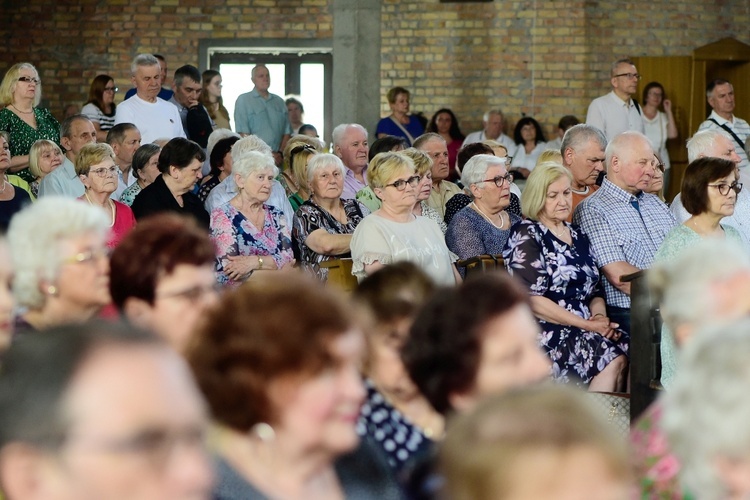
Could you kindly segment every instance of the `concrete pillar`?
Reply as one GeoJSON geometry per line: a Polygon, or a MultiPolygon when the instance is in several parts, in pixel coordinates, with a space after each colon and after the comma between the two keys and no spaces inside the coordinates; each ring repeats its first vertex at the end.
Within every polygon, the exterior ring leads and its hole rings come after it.
{"type": "MultiPolygon", "coordinates": [[[[381,0],[333,0],[333,110],[333,126],[347,122],[360,123],[372,134],[380,117],[380,110],[381,12],[381,0]]],[[[370,143],[375,138],[371,136],[370,143]]]]}

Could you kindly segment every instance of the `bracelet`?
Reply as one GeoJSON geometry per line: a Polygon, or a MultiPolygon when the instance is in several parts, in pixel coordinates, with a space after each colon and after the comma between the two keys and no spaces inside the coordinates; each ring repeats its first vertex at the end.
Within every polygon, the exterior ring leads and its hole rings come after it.
{"type": "Polygon", "coordinates": [[[263,267],[263,259],[262,257],[258,257],[258,269],[262,269],[263,267]]]}

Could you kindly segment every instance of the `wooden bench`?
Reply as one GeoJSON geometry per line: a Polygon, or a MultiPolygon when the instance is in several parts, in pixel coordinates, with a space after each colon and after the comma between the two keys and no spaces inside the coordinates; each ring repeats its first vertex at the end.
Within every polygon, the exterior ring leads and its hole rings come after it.
{"type": "Polygon", "coordinates": [[[504,260],[500,254],[493,255],[489,254],[485,254],[455,262],[458,269],[465,268],[465,277],[472,275],[484,273],[497,270],[505,270],[504,260]]]}
{"type": "Polygon", "coordinates": [[[358,285],[358,280],[352,273],[352,265],[353,263],[351,258],[344,258],[340,259],[333,259],[324,261],[319,264],[321,268],[328,269],[327,286],[334,286],[346,292],[352,292],[358,285]]]}

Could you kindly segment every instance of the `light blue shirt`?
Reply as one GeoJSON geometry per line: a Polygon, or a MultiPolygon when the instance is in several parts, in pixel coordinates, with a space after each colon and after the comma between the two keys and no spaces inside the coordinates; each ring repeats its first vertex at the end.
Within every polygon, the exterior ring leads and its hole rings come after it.
{"type": "MultiPolygon", "coordinates": [[[[239,191],[234,180],[234,175],[230,175],[211,190],[204,204],[206,211],[210,214],[214,209],[223,205],[230,201],[239,191]]],[[[284,188],[278,181],[274,180],[272,186],[271,195],[265,204],[275,207],[283,212],[289,228],[293,227],[293,223],[294,211],[286,195],[284,188]]]]}
{"type": "Polygon", "coordinates": [[[277,95],[271,94],[265,99],[254,88],[251,92],[240,95],[236,101],[234,115],[236,132],[243,134],[252,134],[257,136],[269,145],[273,151],[279,151],[281,147],[281,142],[284,135],[291,135],[292,131],[288,118],[286,105],[283,99],[277,95]]]}
{"type": "Polygon", "coordinates": [[[51,196],[62,196],[76,198],[84,195],[85,188],[79,177],[75,172],[74,164],[65,156],[63,164],[44,177],[40,183],[38,197],[51,196]]]}

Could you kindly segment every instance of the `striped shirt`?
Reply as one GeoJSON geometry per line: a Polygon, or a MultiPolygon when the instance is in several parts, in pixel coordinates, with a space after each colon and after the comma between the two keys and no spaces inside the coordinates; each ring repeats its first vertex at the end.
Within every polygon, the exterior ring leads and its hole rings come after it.
{"type": "MultiPolygon", "coordinates": [[[[750,126],[747,121],[734,116],[732,121],[727,120],[718,115],[714,110],[708,119],[699,126],[698,131],[710,129],[724,130],[720,125],[727,125],[746,145],[750,132],[750,126]],[[711,119],[715,120],[718,124],[713,122],[711,119]]],[[[735,151],[742,160],[739,166],[742,171],[749,165],[748,156],[745,148],[741,147],[731,135],[727,133],[735,147],[735,151]]]]}

